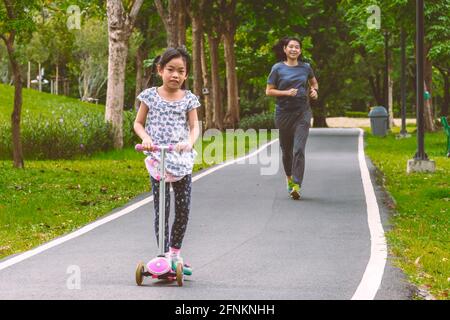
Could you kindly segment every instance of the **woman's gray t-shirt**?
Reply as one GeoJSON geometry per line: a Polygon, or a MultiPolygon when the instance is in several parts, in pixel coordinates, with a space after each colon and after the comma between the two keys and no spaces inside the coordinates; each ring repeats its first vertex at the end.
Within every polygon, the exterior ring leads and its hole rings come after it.
{"type": "Polygon", "coordinates": [[[286,96],[277,97],[276,110],[277,114],[282,113],[299,111],[299,109],[308,106],[308,80],[315,76],[313,71],[309,63],[299,61],[297,66],[289,66],[282,62],[276,63],[272,68],[267,80],[267,84],[273,85],[279,90],[298,89],[296,97],[286,96]]]}

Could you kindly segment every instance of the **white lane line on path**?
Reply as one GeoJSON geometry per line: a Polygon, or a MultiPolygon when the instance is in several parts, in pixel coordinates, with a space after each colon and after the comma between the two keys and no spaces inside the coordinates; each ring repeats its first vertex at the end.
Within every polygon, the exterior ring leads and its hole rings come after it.
{"type": "MultiPolygon", "coordinates": [[[[25,252],[7,260],[1,263],[0,264],[0,271],[11,266],[27,259],[49,249],[80,236],[102,225],[119,218],[153,201],[153,194],[147,198],[125,208],[104,218],[87,225],[78,230],[56,239],[49,242],[34,249],[25,252]]],[[[269,146],[278,141],[278,139],[277,139],[265,144],[255,151],[247,155],[240,158],[228,161],[209,169],[202,173],[198,174],[193,177],[193,182],[220,169],[233,164],[239,161],[243,161],[257,154],[269,146]]]]}
{"type": "Polygon", "coordinates": [[[364,147],[363,130],[359,128],[358,156],[361,174],[367,207],[368,223],[370,232],[371,248],[370,258],[367,265],[361,281],[351,300],[373,300],[378,290],[381,283],[385,267],[387,256],[387,246],[383,228],[380,217],[379,209],[365,158],[364,147]]]}

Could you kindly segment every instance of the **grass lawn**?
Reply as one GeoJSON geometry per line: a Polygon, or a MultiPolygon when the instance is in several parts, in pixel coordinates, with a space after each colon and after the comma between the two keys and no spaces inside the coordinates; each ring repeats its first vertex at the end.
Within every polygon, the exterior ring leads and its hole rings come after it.
{"type": "MultiPolygon", "coordinates": [[[[365,151],[375,165],[383,174],[383,182],[386,189],[395,200],[395,212],[390,220],[394,227],[386,235],[393,254],[400,259],[395,260],[397,264],[408,276],[410,281],[418,286],[425,288],[438,299],[448,299],[450,287],[450,235],[449,231],[450,223],[450,159],[445,156],[446,137],[442,130],[435,133],[427,133],[425,137],[425,149],[430,159],[436,162],[436,173],[406,173],[407,160],[413,158],[417,149],[416,134],[412,134],[412,138],[396,140],[395,135],[400,129],[395,127],[394,132],[383,138],[372,136],[367,129],[365,139],[366,144],[365,151]]],[[[409,127],[409,132],[416,128],[409,127]]]]}
{"type": "MultiPolygon", "coordinates": [[[[55,95],[43,92],[39,92],[33,89],[23,88],[23,98],[22,115],[28,114],[33,115],[40,115],[44,117],[61,116],[65,114],[66,110],[70,110],[75,113],[79,111],[85,114],[88,113],[104,113],[104,105],[98,105],[81,101],[76,99],[60,95],[55,95]]],[[[14,98],[14,87],[0,83],[0,121],[5,121],[10,122],[11,114],[13,110],[14,98]]]]}

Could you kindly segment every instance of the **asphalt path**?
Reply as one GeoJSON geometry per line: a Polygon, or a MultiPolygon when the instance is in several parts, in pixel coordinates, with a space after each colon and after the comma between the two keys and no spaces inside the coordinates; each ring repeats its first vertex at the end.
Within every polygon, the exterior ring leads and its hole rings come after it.
{"type": "MultiPolygon", "coordinates": [[[[253,299],[264,300],[275,299],[290,300],[294,299],[345,300],[354,298],[359,287],[364,295],[363,279],[380,276],[382,281],[375,287],[373,299],[411,299],[412,289],[401,272],[394,265],[390,254],[379,269],[373,272],[367,272],[373,254],[366,199],[358,156],[358,142],[360,131],[356,129],[312,129],[307,145],[306,173],[300,201],[291,200],[287,194],[278,141],[272,144],[241,163],[234,163],[197,177],[193,185],[191,215],[181,254],[193,267],[194,274],[186,279],[182,288],[178,287],[176,283],[146,278],[142,287],[135,284],[135,267],[139,261],[147,261],[157,254],[157,245],[153,230],[153,202],[148,201],[150,194],[141,195],[125,207],[113,211],[109,216],[111,221],[100,224],[67,240],[63,236],[37,252],[30,252],[0,261],[0,299],[183,299],[220,300],[253,299]],[[268,166],[252,160],[260,159],[262,153],[271,158],[277,170],[270,174],[262,174],[261,169],[268,166]],[[127,208],[131,212],[122,214],[127,208]]],[[[389,213],[385,204],[387,200],[385,193],[375,184],[376,176],[374,167],[366,159],[379,209],[378,213],[385,231],[389,229],[389,213]]]]}

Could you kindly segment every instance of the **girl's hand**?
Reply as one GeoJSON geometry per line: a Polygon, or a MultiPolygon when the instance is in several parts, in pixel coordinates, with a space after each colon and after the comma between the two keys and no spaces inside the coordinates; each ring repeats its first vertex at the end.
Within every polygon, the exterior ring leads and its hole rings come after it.
{"type": "Polygon", "coordinates": [[[317,100],[318,96],[318,95],[317,91],[313,88],[311,86],[310,91],[310,97],[315,100],[317,100]]]}
{"type": "Polygon", "coordinates": [[[285,91],[287,96],[295,96],[297,95],[298,89],[293,88],[285,91]]]}
{"type": "Polygon", "coordinates": [[[191,143],[189,142],[178,142],[175,147],[175,151],[180,152],[187,152],[191,151],[193,147],[191,143]]]}
{"type": "Polygon", "coordinates": [[[153,151],[154,148],[153,143],[150,137],[149,137],[142,139],[142,145],[144,149],[144,150],[149,151],[153,151]]]}

